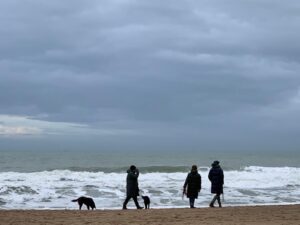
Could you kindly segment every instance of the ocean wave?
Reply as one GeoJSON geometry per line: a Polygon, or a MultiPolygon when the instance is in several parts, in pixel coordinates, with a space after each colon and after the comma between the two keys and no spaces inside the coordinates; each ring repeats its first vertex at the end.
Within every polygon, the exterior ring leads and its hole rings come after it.
{"type": "MultiPolygon", "coordinates": [[[[67,167],[59,170],[67,170],[77,172],[95,172],[114,173],[123,173],[127,171],[129,167],[67,167]]],[[[190,170],[190,167],[186,166],[141,166],[143,167],[139,167],[140,172],[146,173],[161,172],[169,173],[178,172],[186,172],[190,170]]],[[[199,167],[199,171],[206,171],[210,168],[206,167],[199,167]]],[[[55,171],[58,169],[50,169],[46,171],[55,171]]],[[[43,171],[39,171],[37,172],[41,172],[43,171]]]]}
{"type": "MultiPolygon", "coordinates": [[[[67,169],[25,173],[15,172],[0,172],[0,179],[1,186],[0,191],[0,208],[39,209],[45,208],[60,209],[74,209],[78,206],[70,201],[73,199],[83,195],[93,197],[99,209],[109,209],[120,208],[126,192],[126,172],[125,168],[120,168],[110,171],[104,171],[100,168],[84,171],[80,168],[75,170],[67,169]]],[[[300,168],[290,167],[264,167],[250,166],[239,170],[234,170],[224,171],[225,177],[224,196],[225,194],[225,205],[281,204],[286,204],[300,202],[300,168]]],[[[140,172],[139,183],[141,194],[150,196],[154,207],[164,208],[173,207],[182,207],[187,205],[187,200],[182,198],[182,187],[185,179],[189,171],[189,167],[141,167],[140,172]],[[165,172],[156,172],[161,170],[165,172]]],[[[199,206],[207,205],[211,199],[210,188],[210,183],[207,177],[209,168],[204,167],[199,170],[202,177],[202,189],[198,200],[199,206]]]]}
{"type": "MultiPolygon", "coordinates": [[[[66,167],[58,170],[65,170],[77,172],[94,172],[113,173],[122,173],[126,172],[129,168],[130,167],[66,167]]],[[[191,167],[189,166],[140,166],[142,167],[138,167],[139,171],[145,173],[152,173],[156,172],[167,173],[182,172],[186,172],[190,171],[191,167]]],[[[198,170],[204,172],[209,170],[211,168],[207,167],[198,167],[198,170]]],[[[55,171],[59,169],[50,169],[46,170],[37,171],[35,172],[51,171],[55,171]]],[[[224,167],[224,171],[229,171],[234,170],[236,169],[224,167]]],[[[245,167],[240,169],[240,171],[245,169],[245,167]]]]}
{"type": "MultiPolygon", "coordinates": [[[[71,166],[73,167],[69,167],[58,169],[51,169],[36,171],[24,172],[27,173],[44,172],[61,171],[84,172],[90,172],[95,173],[99,172],[108,173],[125,173],[128,169],[128,167],[87,167],[71,166]]],[[[139,171],[143,173],[167,173],[186,172],[190,171],[190,167],[188,166],[141,166],[140,168],[139,166],[139,171]]],[[[300,169],[299,167],[271,167],[251,166],[247,166],[241,167],[238,169],[223,166],[222,169],[227,172],[254,172],[258,173],[262,172],[279,171],[280,172],[285,168],[293,170],[293,169],[296,170],[300,169]]],[[[210,167],[198,167],[199,172],[205,172],[209,171],[210,167]]],[[[12,171],[10,172],[14,172],[16,171],[12,171]]]]}

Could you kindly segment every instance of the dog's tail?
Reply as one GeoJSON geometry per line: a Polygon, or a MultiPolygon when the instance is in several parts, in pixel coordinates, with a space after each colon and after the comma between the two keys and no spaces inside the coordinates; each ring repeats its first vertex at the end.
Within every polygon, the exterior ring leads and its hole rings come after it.
{"type": "Polygon", "coordinates": [[[72,200],[72,202],[77,202],[78,200],[79,199],[76,199],[72,200]]]}

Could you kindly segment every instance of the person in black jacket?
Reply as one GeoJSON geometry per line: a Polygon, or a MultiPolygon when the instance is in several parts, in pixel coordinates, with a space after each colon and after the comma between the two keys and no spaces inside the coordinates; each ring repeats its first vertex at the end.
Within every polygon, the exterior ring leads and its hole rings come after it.
{"type": "Polygon", "coordinates": [[[195,208],[194,205],[195,199],[199,198],[198,197],[198,193],[200,192],[201,188],[201,177],[199,173],[198,174],[197,166],[195,165],[193,165],[190,173],[188,173],[188,174],[183,187],[183,194],[186,194],[189,199],[190,207],[191,208],[195,208]]]}
{"type": "Polygon", "coordinates": [[[223,194],[223,192],[224,176],[223,171],[219,164],[219,161],[214,161],[211,166],[213,167],[210,169],[208,177],[211,182],[211,193],[215,194],[215,195],[211,202],[209,206],[214,208],[214,204],[217,199],[220,208],[221,206],[222,208],[220,197],[221,194],[223,194]]]}
{"type": "Polygon", "coordinates": [[[127,182],[126,189],[126,198],[123,204],[123,209],[127,209],[127,204],[132,197],[133,199],[135,204],[138,210],[144,208],[140,206],[137,200],[137,196],[139,196],[138,180],[139,174],[139,170],[135,167],[137,166],[132,165],[128,171],[127,169],[127,175],[126,184],[127,182]]]}

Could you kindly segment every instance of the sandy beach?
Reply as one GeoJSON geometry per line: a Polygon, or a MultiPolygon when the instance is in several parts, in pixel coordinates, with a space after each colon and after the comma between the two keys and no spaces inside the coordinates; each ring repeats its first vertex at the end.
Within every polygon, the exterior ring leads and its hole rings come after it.
{"type": "Polygon", "coordinates": [[[300,225],[300,205],[288,205],[284,206],[263,206],[235,207],[213,208],[203,208],[191,209],[187,208],[175,209],[161,209],[139,210],[130,209],[128,210],[102,210],[90,211],[84,210],[80,211],[76,210],[0,210],[0,225],[45,225],[49,224],[62,225],[79,225],[84,224],[97,225],[101,224],[118,225],[155,225],[166,225],[170,224],[177,225],[187,224],[192,225],[196,224],[211,225],[296,225],[300,225]]]}

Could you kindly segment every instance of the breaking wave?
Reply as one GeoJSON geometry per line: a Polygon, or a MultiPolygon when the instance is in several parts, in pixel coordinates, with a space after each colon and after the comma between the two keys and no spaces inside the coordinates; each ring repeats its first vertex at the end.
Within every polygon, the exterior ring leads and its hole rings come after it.
{"type": "MultiPolygon", "coordinates": [[[[127,168],[88,168],[74,167],[63,170],[56,170],[26,173],[14,172],[4,172],[0,173],[0,180],[1,184],[0,193],[0,208],[9,209],[77,209],[78,206],[70,200],[83,195],[93,197],[98,209],[120,209],[125,196],[126,186],[126,172],[127,168]]],[[[292,167],[264,167],[250,166],[237,170],[225,170],[225,175],[224,196],[225,200],[224,205],[249,205],[272,204],[289,204],[300,203],[300,168],[292,167]]],[[[189,168],[182,166],[173,167],[167,166],[140,167],[139,186],[142,194],[150,196],[153,208],[180,207],[186,207],[188,203],[187,199],[182,199],[182,187],[189,168]]],[[[207,178],[209,167],[198,168],[202,178],[203,186],[198,199],[196,202],[198,207],[207,206],[212,197],[210,193],[210,183],[207,178]]],[[[128,206],[133,207],[132,202],[128,206]]]]}

